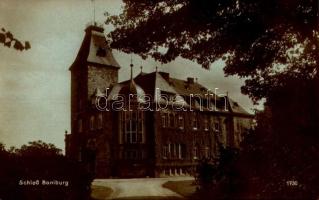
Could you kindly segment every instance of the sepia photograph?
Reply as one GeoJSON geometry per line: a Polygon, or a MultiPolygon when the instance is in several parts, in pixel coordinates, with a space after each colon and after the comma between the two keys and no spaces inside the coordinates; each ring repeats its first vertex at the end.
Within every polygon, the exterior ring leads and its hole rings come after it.
{"type": "Polygon", "coordinates": [[[214,200],[251,199],[262,200],[319,199],[319,0],[115,0],[0,0],[0,200],[104,200],[108,199],[127,200],[214,200]]]}

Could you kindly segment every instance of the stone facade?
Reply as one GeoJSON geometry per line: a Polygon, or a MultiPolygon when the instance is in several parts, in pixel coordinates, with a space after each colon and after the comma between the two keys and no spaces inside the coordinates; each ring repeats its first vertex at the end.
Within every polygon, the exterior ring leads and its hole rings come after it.
{"type": "Polygon", "coordinates": [[[169,73],[155,72],[147,74],[141,73],[136,77],[118,84],[118,72],[119,66],[114,59],[110,49],[102,42],[105,41],[102,33],[103,29],[96,27],[88,27],[81,47],[76,59],[70,68],[71,74],[71,134],[66,135],[65,139],[67,156],[84,164],[97,178],[118,177],[158,177],[178,175],[186,175],[192,173],[199,160],[205,158],[213,160],[218,157],[220,146],[239,147],[242,140],[252,127],[253,116],[247,112],[229,97],[215,99],[209,98],[204,102],[206,109],[199,109],[198,105],[199,101],[192,97],[193,93],[203,98],[208,89],[189,78],[185,81],[169,77],[169,73]],[[97,109],[96,100],[100,97],[109,100],[108,105],[116,101],[111,94],[128,96],[132,94],[137,96],[133,99],[126,99],[134,108],[130,111],[124,111],[129,109],[124,106],[124,110],[117,111],[110,109],[109,111],[97,109]],[[173,98],[181,98],[187,108],[194,108],[193,110],[179,111],[172,107],[156,110],[157,105],[168,105],[176,100],[173,98]],[[144,95],[150,95],[150,107],[147,111],[139,109],[138,105],[146,105],[145,99],[139,98],[144,95]],[[210,103],[215,103],[216,110],[208,109],[210,103]],[[168,98],[162,98],[161,94],[166,94],[168,98]],[[104,49],[106,53],[101,53],[104,49]],[[107,87],[110,91],[106,92],[107,87]]]}

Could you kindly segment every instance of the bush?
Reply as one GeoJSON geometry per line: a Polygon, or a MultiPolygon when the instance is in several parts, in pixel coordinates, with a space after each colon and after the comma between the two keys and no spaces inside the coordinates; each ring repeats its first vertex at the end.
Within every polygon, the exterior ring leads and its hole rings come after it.
{"type": "Polygon", "coordinates": [[[21,149],[11,149],[11,151],[6,151],[0,148],[0,160],[1,164],[0,169],[0,198],[4,200],[55,200],[59,199],[64,200],[85,200],[89,199],[90,193],[90,186],[92,181],[92,177],[80,163],[74,162],[69,160],[59,153],[62,151],[60,151],[52,145],[37,141],[21,147],[21,149]],[[45,185],[41,184],[41,180],[52,181],[65,181],[60,185],[45,185]],[[29,181],[27,180],[39,181],[39,185],[21,185],[22,181],[29,181]]]}

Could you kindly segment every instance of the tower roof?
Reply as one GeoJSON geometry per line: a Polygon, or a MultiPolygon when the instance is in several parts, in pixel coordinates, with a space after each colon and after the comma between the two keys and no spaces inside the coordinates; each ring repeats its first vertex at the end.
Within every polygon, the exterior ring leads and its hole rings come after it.
{"type": "Polygon", "coordinates": [[[86,28],[85,31],[86,32],[79,51],[75,60],[71,66],[70,65],[70,70],[81,67],[82,66],[83,68],[83,64],[88,64],[97,65],[103,67],[109,67],[120,68],[119,64],[118,64],[113,55],[112,51],[107,42],[103,33],[104,29],[102,27],[94,26],[91,25],[86,28]]]}

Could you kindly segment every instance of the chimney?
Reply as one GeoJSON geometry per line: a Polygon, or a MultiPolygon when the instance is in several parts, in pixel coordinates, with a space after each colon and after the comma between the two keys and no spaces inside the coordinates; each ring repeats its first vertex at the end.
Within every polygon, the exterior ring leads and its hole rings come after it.
{"type": "Polygon", "coordinates": [[[165,72],[159,72],[163,78],[167,81],[169,81],[170,77],[169,73],[165,72]]]}
{"type": "Polygon", "coordinates": [[[187,83],[190,84],[194,84],[194,78],[188,77],[187,79],[187,83]]]}

